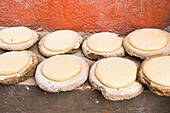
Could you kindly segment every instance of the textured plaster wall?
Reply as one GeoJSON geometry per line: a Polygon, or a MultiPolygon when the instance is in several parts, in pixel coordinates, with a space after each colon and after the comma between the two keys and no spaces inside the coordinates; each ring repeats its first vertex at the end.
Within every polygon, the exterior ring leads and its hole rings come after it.
{"type": "Polygon", "coordinates": [[[109,31],[118,33],[122,34],[126,34],[136,29],[150,27],[158,28],[162,29],[170,24],[169,14],[170,14],[170,0],[0,0],[0,26],[19,26],[23,25],[39,31],[44,30],[50,31],[54,31],[60,29],[71,29],[76,31],[89,32],[94,32],[109,31]]]}

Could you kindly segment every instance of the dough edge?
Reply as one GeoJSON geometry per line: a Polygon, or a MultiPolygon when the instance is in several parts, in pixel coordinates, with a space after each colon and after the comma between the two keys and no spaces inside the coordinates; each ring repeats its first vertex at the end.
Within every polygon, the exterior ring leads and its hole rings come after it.
{"type": "MultiPolygon", "coordinates": [[[[124,57],[125,55],[125,51],[123,47],[123,46],[119,48],[119,49],[112,52],[104,53],[100,53],[93,51],[89,49],[86,43],[87,43],[86,40],[85,40],[82,45],[82,51],[85,56],[89,59],[94,60],[99,60],[103,58],[114,57],[124,57]]],[[[122,38],[121,38],[122,40],[124,39],[122,38]]]]}
{"type": "Polygon", "coordinates": [[[100,91],[101,91],[102,95],[107,99],[114,101],[124,100],[125,99],[129,99],[137,96],[143,92],[144,88],[142,84],[137,81],[133,81],[135,82],[133,83],[129,86],[124,88],[114,89],[108,87],[103,84],[99,81],[95,75],[95,71],[96,67],[100,60],[96,62],[95,62],[91,68],[90,71],[89,76],[89,80],[92,86],[96,89],[100,91]]]}
{"type": "Polygon", "coordinates": [[[34,53],[30,51],[22,51],[20,52],[24,52],[28,54],[30,58],[30,63],[21,71],[15,74],[8,76],[0,76],[0,83],[5,84],[13,84],[29,79],[32,75],[33,77],[33,75],[38,64],[38,58],[35,53],[34,53]]]}
{"type": "Polygon", "coordinates": [[[124,45],[125,50],[129,55],[141,58],[141,59],[145,59],[149,57],[160,55],[170,55],[170,34],[168,32],[158,29],[149,28],[145,28],[146,30],[148,29],[158,31],[165,34],[168,38],[169,36],[167,45],[163,48],[159,50],[153,51],[145,51],[139,50],[135,48],[129,43],[129,39],[131,35],[135,32],[137,32],[143,29],[136,30],[132,32],[128,35],[126,36],[123,42],[123,47],[124,45]]]}
{"type": "Polygon", "coordinates": [[[0,48],[4,49],[5,50],[14,50],[15,51],[27,49],[31,47],[35,42],[36,44],[36,40],[37,41],[39,36],[38,35],[35,31],[31,31],[33,32],[33,38],[27,42],[21,44],[9,45],[5,43],[0,40],[0,48]]]}
{"type": "Polygon", "coordinates": [[[45,36],[42,38],[38,44],[38,47],[39,51],[43,56],[48,57],[55,56],[56,55],[71,54],[77,52],[79,48],[83,41],[83,39],[80,34],[78,34],[79,33],[72,31],[77,34],[77,42],[76,42],[75,46],[67,50],[58,52],[51,51],[45,48],[43,44],[44,44],[44,40],[45,41],[47,37],[45,36]]]}
{"type": "Polygon", "coordinates": [[[153,58],[159,57],[162,56],[168,56],[166,55],[158,55],[160,56],[155,56],[145,59],[141,64],[138,71],[138,76],[137,74],[138,78],[138,82],[139,81],[144,84],[146,84],[151,91],[156,94],[162,96],[170,96],[170,87],[167,87],[159,85],[153,82],[147,78],[143,72],[143,70],[142,69],[146,62],[153,58]]]}
{"type": "MultiPolygon", "coordinates": [[[[82,69],[77,75],[70,79],[62,82],[58,82],[52,81],[48,79],[42,75],[41,70],[40,70],[44,62],[40,63],[37,68],[36,72],[35,77],[36,82],[40,88],[46,91],[51,92],[55,92],[53,93],[64,91],[70,91],[76,88],[81,85],[86,81],[88,77],[89,65],[81,58],[77,56],[71,55],[62,55],[64,56],[71,56],[75,58],[81,63],[82,69]]],[[[57,55],[53,57],[61,56],[61,55],[57,55]]]]}

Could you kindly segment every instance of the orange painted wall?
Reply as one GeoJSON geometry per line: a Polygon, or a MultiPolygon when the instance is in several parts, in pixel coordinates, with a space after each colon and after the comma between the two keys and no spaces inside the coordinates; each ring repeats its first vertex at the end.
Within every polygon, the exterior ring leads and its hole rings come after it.
{"type": "Polygon", "coordinates": [[[170,14],[170,0],[0,0],[0,26],[19,26],[23,25],[41,31],[41,30],[54,31],[60,29],[71,29],[76,31],[89,32],[94,32],[109,31],[118,33],[122,34],[126,34],[136,29],[148,27],[158,28],[162,29],[170,24],[170,20],[168,19],[170,14]]]}

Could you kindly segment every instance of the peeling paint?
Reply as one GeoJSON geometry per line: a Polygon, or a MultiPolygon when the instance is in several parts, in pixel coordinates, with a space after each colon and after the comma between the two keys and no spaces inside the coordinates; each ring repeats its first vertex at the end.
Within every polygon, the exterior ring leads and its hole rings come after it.
{"type": "Polygon", "coordinates": [[[14,0],[17,2],[21,2],[23,0],[14,0]]]}
{"type": "Polygon", "coordinates": [[[17,19],[16,22],[19,22],[21,20],[17,19]]]}
{"type": "Polygon", "coordinates": [[[27,9],[29,5],[30,4],[26,4],[25,7],[27,9]]]}
{"type": "Polygon", "coordinates": [[[38,28],[34,31],[40,31],[44,29],[40,27],[41,28],[38,28]]]}
{"type": "Polygon", "coordinates": [[[29,27],[31,27],[31,24],[26,25],[29,27]]]}

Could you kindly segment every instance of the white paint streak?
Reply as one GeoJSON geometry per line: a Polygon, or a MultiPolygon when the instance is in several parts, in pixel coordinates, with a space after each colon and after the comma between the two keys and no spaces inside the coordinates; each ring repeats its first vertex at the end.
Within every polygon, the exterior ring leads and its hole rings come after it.
{"type": "Polygon", "coordinates": [[[95,100],[97,105],[99,102],[96,98],[95,100]]]}
{"type": "Polygon", "coordinates": [[[14,93],[15,90],[13,86],[11,90],[9,93],[8,97],[12,97],[14,93]]]}
{"type": "Polygon", "coordinates": [[[142,21],[142,12],[143,14],[142,10],[143,4],[143,0],[141,0],[141,6],[140,19],[141,23],[142,21]]]}
{"type": "Polygon", "coordinates": [[[28,91],[30,89],[27,85],[26,88],[28,91]]]}

